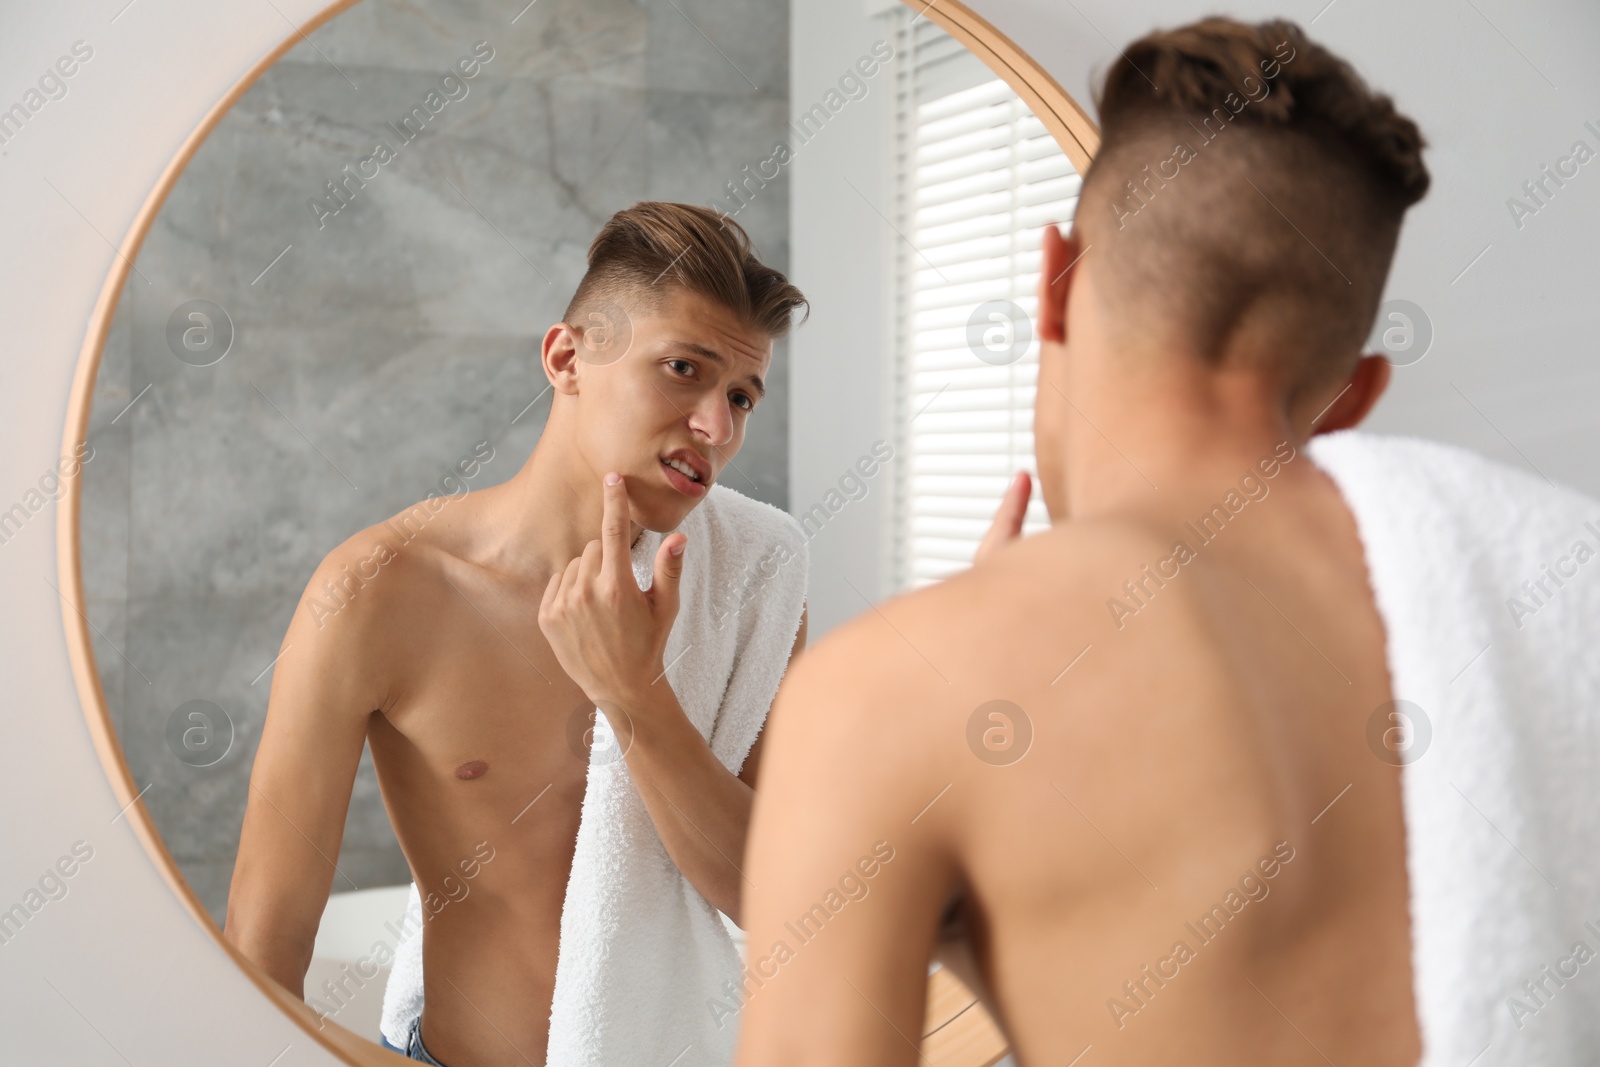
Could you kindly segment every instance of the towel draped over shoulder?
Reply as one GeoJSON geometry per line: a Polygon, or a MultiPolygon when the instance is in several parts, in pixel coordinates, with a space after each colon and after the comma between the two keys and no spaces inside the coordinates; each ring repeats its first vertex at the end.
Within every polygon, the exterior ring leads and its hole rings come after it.
{"type": "Polygon", "coordinates": [[[1386,628],[1392,694],[1407,721],[1402,773],[1416,1005],[1424,1048],[1422,1067],[1576,1066],[1600,1063],[1600,648],[1600,502],[1457,448],[1426,441],[1344,431],[1311,440],[1311,457],[1337,484],[1356,519],[1378,608],[1386,628]]]}

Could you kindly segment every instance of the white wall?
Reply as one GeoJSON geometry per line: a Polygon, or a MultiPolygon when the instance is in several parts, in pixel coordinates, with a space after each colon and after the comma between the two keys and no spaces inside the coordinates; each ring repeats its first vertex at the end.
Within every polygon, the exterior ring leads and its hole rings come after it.
{"type": "MultiPolygon", "coordinates": [[[[0,679],[4,679],[0,788],[0,912],[13,906],[80,839],[94,854],[68,882],[69,894],[44,906],[0,951],[0,1003],[4,1003],[3,1063],[126,1067],[126,1063],[268,1063],[288,1048],[275,1067],[339,1062],[316,1047],[251,984],[178,903],[134,837],[95,755],[68,666],[57,577],[56,507],[50,504],[0,550],[0,679]]],[[[0,318],[7,326],[5,358],[0,370],[0,509],[9,508],[54,465],[61,447],[69,388],[92,308],[137,211],[186,136],[238,78],[291,31],[283,16],[304,21],[322,6],[315,0],[274,0],[273,4],[216,3],[99,0],[68,4],[7,3],[0,15],[0,109],[7,109],[80,39],[94,54],[69,80],[66,97],[46,103],[0,151],[0,318]]]]}
{"type": "MultiPolygon", "coordinates": [[[[893,390],[890,376],[889,281],[899,238],[884,217],[895,218],[891,166],[896,59],[891,61],[871,79],[866,97],[849,104],[796,153],[791,176],[791,276],[813,305],[809,320],[795,334],[790,347],[790,511],[800,516],[820,501],[879,439],[893,445],[893,390]]],[[[842,507],[809,541],[808,632],[813,638],[863,610],[889,590],[889,527],[896,458],[869,481],[867,495],[842,507]]],[[[868,0],[797,0],[791,11],[791,107],[798,112],[820,101],[831,85],[879,40],[889,40],[889,22],[868,12],[886,5],[868,0]]]]}
{"type": "MultiPolygon", "coordinates": [[[[1583,134],[1584,119],[1600,119],[1599,73],[1589,63],[1600,40],[1600,12],[1574,1],[1513,5],[1507,0],[1399,5],[1337,0],[1313,30],[1392,90],[1433,139],[1437,187],[1412,218],[1391,288],[1427,308],[1439,332],[1434,352],[1402,376],[1376,423],[1466,443],[1520,463],[1518,455],[1452,388],[1453,382],[1547,475],[1600,493],[1600,476],[1589,470],[1597,375],[1586,359],[1595,330],[1593,249],[1600,219],[1600,165],[1593,164],[1518,233],[1503,201],[1583,134]],[[1492,248],[1459,282],[1451,281],[1487,243],[1492,248]],[[1492,17],[1515,49],[1476,12],[1492,17]],[[1561,88],[1549,86],[1517,49],[1561,88]]],[[[4,680],[0,788],[0,910],[10,908],[80,838],[94,846],[94,859],[0,951],[4,1062],[77,1065],[253,1063],[278,1067],[334,1062],[272,1008],[176,903],[132,835],[94,754],[68,669],[56,575],[54,507],[47,508],[0,551],[0,679],[4,680]]],[[[316,0],[223,4],[201,0],[96,0],[72,4],[8,4],[0,15],[0,108],[8,108],[77,39],[91,43],[96,56],[71,79],[69,95],[46,105],[0,153],[0,313],[9,342],[0,369],[0,509],[19,499],[57,459],[71,377],[93,302],[140,204],[185,136],[238,76],[317,7],[316,0]]],[[[812,295],[852,296],[861,309],[794,349],[796,411],[792,500],[801,509],[872,441],[859,429],[881,414],[880,333],[867,323],[877,292],[842,277],[812,284],[812,295]]],[[[976,0],[974,6],[1040,58],[1068,88],[1081,91],[1091,65],[1149,25],[1189,19],[1212,4],[1075,2],[1093,25],[1056,0],[976,0]]],[[[851,192],[811,184],[856,153],[879,151],[882,137],[842,131],[795,161],[797,218],[815,198],[832,205],[836,240],[868,234],[882,222],[851,192]]],[[[859,53],[841,30],[796,33],[795,102],[807,101],[859,53]]],[[[844,594],[818,590],[816,614],[835,620],[856,610],[844,594]]],[[[815,540],[819,566],[853,559],[846,537],[827,544],[815,540]]],[[[795,0],[820,16],[862,0],[795,0]]],[[[875,594],[870,557],[855,574],[862,592],[875,594]]],[[[796,228],[795,273],[802,274],[807,254],[796,228]]],[[[836,518],[867,523],[871,509],[836,518]]]]}

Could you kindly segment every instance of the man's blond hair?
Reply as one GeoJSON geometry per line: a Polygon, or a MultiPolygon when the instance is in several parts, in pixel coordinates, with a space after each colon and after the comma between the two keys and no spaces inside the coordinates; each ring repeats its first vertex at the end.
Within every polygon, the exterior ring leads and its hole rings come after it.
{"type": "Polygon", "coordinates": [[[660,309],[674,288],[696,293],[730,310],[744,323],[774,338],[784,337],[793,327],[793,312],[808,305],[803,295],[782,273],[760,261],[745,230],[737,222],[705,207],[662,201],[642,201],[613,215],[594,239],[588,251],[588,268],[563,316],[568,324],[579,324],[584,313],[606,302],[653,311],[660,309]]]}

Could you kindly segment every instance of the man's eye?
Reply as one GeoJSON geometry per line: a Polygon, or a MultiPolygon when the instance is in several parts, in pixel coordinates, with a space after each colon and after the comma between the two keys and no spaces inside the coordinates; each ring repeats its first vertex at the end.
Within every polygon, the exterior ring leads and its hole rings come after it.
{"type": "Polygon", "coordinates": [[[747,394],[740,393],[735,395],[736,400],[745,402],[741,405],[745,411],[749,411],[753,410],[754,402],[747,394]]]}
{"type": "Polygon", "coordinates": [[[676,359],[669,361],[668,365],[674,367],[681,365],[693,369],[693,365],[690,361],[682,359],[676,359]]]}

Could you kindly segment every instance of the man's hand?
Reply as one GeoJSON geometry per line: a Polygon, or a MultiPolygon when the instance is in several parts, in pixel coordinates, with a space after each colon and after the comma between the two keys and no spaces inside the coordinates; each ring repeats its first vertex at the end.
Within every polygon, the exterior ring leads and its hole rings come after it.
{"type": "Polygon", "coordinates": [[[623,476],[613,473],[605,476],[601,540],[590,541],[581,556],[572,559],[564,570],[552,576],[540,605],[538,622],[562,668],[603,712],[633,705],[662,674],[665,644],[679,608],[679,585],[687,536],[676,533],[663,540],[655,558],[653,587],[647,592],[638,588],[631,566],[629,501],[623,476]]]}
{"type": "Polygon", "coordinates": [[[1020,536],[1025,515],[1031,492],[1031,479],[1026,471],[1019,471],[1013,478],[1004,495],[1000,506],[974,557],[974,565],[979,564],[990,555],[1020,536]]]}
{"type": "MultiPolygon", "coordinates": [[[[741,920],[744,879],[739,864],[744,854],[754,790],[721,762],[662,676],[665,645],[678,610],[686,535],[679,532],[664,539],[655,557],[652,589],[641,592],[631,568],[629,499],[621,476],[607,475],[601,540],[589,542],[582,555],[550,580],[540,607],[539,623],[563,669],[605,714],[623,749],[626,769],[672,862],[705,900],[737,922],[741,920]]],[[[752,776],[759,739],[747,760],[752,776]]],[[[798,634],[791,658],[803,644],[798,634]]]]}

